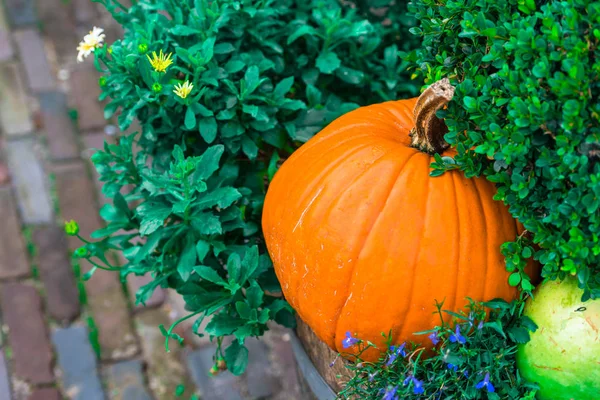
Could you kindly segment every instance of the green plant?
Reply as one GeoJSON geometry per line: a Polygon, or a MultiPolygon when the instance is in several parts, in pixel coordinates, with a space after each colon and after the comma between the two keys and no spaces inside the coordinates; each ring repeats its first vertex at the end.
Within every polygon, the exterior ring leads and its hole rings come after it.
{"type": "MultiPolygon", "coordinates": [[[[429,399],[534,399],[538,389],[537,385],[525,381],[518,372],[515,360],[518,344],[529,341],[529,332],[538,329],[533,322],[523,314],[524,301],[518,300],[508,303],[499,299],[481,303],[472,301],[460,314],[442,310],[443,304],[437,304],[437,312],[442,323],[433,330],[419,333],[427,336],[435,347],[426,357],[424,348],[406,342],[397,347],[392,346],[376,363],[359,360],[347,366],[353,375],[349,382],[339,394],[338,398],[377,399],[391,400],[424,398],[429,399]],[[453,317],[453,323],[444,322],[443,313],[447,313],[453,317]]],[[[358,343],[364,352],[374,344],[353,337],[348,333],[347,346],[358,343]]]]}
{"type": "MultiPolygon", "coordinates": [[[[154,279],[136,295],[142,304],[157,286],[173,288],[184,297],[190,314],[182,319],[196,318],[195,331],[204,317],[212,317],[205,332],[217,339],[216,369],[226,366],[236,375],[244,371],[247,361],[246,337],[262,335],[271,319],[291,327],[294,323],[291,307],[283,300],[259,228],[264,194],[281,160],[335,118],[361,105],[415,95],[420,82],[410,82],[401,54],[413,48],[419,41],[407,34],[413,20],[404,16],[406,4],[394,5],[387,13],[393,23],[381,23],[382,18],[367,14],[367,8],[354,9],[332,0],[247,0],[233,1],[183,0],[137,0],[129,9],[116,0],[95,0],[106,7],[126,31],[123,39],[104,47],[102,30],[95,30],[80,44],[80,58],[95,52],[95,65],[101,73],[102,99],[111,99],[104,112],[107,119],[117,115],[119,127],[124,131],[137,119],[143,131],[120,137],[117,144],[107,144],[91,158],[104,184],[103,193],[114,201],[100,210],[107,226],[95,233],[75,255],[90,260],[95,267],[83,277],[89,279],[96,268],[118,271],[121,275],[150,273],[154,279]],[[115,266],[106,258],[109,251],[121,251],[128,262],[122,267],[115,266]],[[237,338],[227,349],[221,349],[222,336],[233,335],[237,338]]],[[[183,339],[173,333],[173,327],[162,329],[167,338],[183,339]]],[[[70,233],[79,235],[71,225],[70,233]]]]}
{"type": "Polygon", "coordinates": [[[513,272],[510,283],[531,291],[532,286],[523,270],[527,258],[534,257],[543,264],[542,276],[551,279],[562,279],[569,274],[577,277],[580,288],[584,289],[583,299],[600,298],[600,210],[600,9],[600,2],[588,0],[551,1],[517,0],[449,1],[417,0],[409,7],[421,24],[411,30],[424,39],[423,46],[412,53],[409,59],[415,63],[417,71],[430,83],[447,76],[456,86],[455,98],[444,112],[449,131],[445,138],[459,152],[453,159],[437,157],[433,174],[439,174],[446,170],[460,168],[469,176],[483,174],[498,186],[496,198],[505,202],[513,216],[519,219],[529,233],[503,245],[508,270],[513,272]]]}

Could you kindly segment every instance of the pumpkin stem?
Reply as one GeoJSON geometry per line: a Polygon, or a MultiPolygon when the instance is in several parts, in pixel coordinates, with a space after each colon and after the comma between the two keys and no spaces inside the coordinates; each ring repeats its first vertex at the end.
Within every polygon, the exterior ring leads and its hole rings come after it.
{"type": "Polygon", "coordinates": [[[451,146],[444,140],[444,135],[449,131],[444,121],[436,116],[436,112],[445,107],[454,95],[455,89],[450,83],[448,77],[434,83],[420,95],[415,106],[414,111],[415,128],[410,132],[411,140],[411,146],[429,154],[442,153],[451,146]]]}

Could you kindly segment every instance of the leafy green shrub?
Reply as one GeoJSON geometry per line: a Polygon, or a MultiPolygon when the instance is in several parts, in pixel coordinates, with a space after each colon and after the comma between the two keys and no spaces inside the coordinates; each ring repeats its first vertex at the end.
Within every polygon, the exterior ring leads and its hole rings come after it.
{"type": "MultiPolygon", "coordinates": [[[[183,0],[137,0],[129,9],[116,0],[95,0],[105,6],[124,27],[125,37],[108,46],[94,48],[95,64],[101,73],[102,98],[111,99],[104,112],[107,118],[117,115],[120,128],[125,132],[137,118],[143,131],[119,138],[118,144],[107,144],[91,158],[104,184],[103,193],[114,201],[100,210],[107,227],[91,234],[95,242],[88,242],[75,254],[88,259],[98,268],[120,271],[123,279],[129,274],[152,273],[153,281],[138,292],[137,299],[142,304],[158,286],[173,288],[184,297],[189,314],[181,320],[196,317],[196,331],[204,317],[213,316],[205,331],[218,342],[217,361],[224,358],[230,371],[239,375],[248,363],[244,338],[262,335],[270,319],[291,327],[295,323],[290,306],[283,299],[260,233],[261,210],[267,185],[281,160],[335,118],[361,105],[416,95],[420,82],[411,82],[400,52],[413,49],[420,40],[407,33],[413,21],[405,16],[405,4],[392,6],[387,15],[392,22],[368,13],[370,1],[356,2],[360,7],[341,6],[337,0],[243,0],[235,1],[183,0]],[[107,257],[107,251],[122,251],[127,265],[114,267],[107,257]],[[222,351],[221,338],[233,334],[238,340],[222,351]]],[[[167,338],[182,340],[169,329],[162,328],[167,338]]]]}
{"type": "Polygon", "coordinates": [[[526,259],[533,256],[543,264],[543,276],[552,279],[563,278],[568,274],[577,275],[580,288],[585,289],[584,298],[600,298],[600,129],[600,2],[591,0],[548,1],[522,0],[482,0],[450,1],[416,0],[409,7],[421,24],[412,31],[424,38],[423,46],[411,54],[410,58],[429,83],[448,76],[457,88],[455,97],[445,112],[449,132],[445,139],[459,151],[454,160],[437,159],[436,170],[460,168],[469,176],[483,174],[498,185],[497,199],[503,200],[530,233],[503,247],[509,270],[514,272],[510,282],[529,290],[532,286],[522,270],[526,259]]]}
{"type": "MultiPolygon", "coordinates": [[[[509,303],[497,299],[483,303],[471,302],[466,311],[460,314],[442,310],[443,304],[438,304],[438,314],[449,313],[455,317],[455,323],[451,325],[444,322],[433,330],[420,333],[429,337],[424,339],[433,343],[432,355],[423,356],[424,348],[405,343],[397,347],[391,347],[377,363],[359,361],[348,366],[353,376],[339,396],[340,398],[379,399],[389,400],[422,398],[433,399],[534,399],[538,386],[524,380],[517,371],[515,358],[517,345],[529,341],[529,332],[538,328],[528,317],[522,315],[524,304],[520,299],[509,303]]],[[[361,343],[362,350],[374,345],[368,343],[361,343]]]]}

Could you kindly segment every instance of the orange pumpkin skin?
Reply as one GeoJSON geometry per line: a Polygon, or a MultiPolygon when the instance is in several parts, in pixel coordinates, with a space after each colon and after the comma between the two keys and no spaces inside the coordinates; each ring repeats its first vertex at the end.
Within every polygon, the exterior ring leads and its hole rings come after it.
{"type": "MultiPolygon", "coordinates": [[[[502,203],[493,200],[495,186],[482,178],[467,179],[460,171],[450,171],[439,177],[429,177],[432,156],[410,147],[409,131],[414,127],[413,109],[417,98],[384,103],[360,108],[340,117],[297,150],[279,169],[269,187],[264,204],[262,224],[267,247],[286,299],[322,341],[338,352],[348,352],[356,349],[344,349],[341,344],[348,330],[357,338],[374,342],[381,350],[386,348],[382,334],[391,332],[395,345],[409,340],[431,347],[426,335],[412,335],[440,324],[439,314],[435,314],[435,301],[445,301],[444,309],[459,310],[469,302],[464,297],[485,300],[499,297],[509,301],[517,296],[517,290],[507,284],[508,275],[500,249],[502,243],[514,240],[523,229],[502,203]]],[[[374,349],[363,354],[363,359],[374,362],[381,354],[374,349]]],[[[442,155],[454,155],[451,149],[442,155]]]]}

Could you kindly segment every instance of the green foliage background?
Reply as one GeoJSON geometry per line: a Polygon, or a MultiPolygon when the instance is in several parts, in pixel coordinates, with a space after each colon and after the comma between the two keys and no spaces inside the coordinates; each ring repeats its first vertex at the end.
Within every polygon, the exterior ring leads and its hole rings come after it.
{"type": "MultiPolygon", "coordinates": [[[[107,226],[91,236],[96,240],[77,253],[93,261],[96,267],[120,271],[121,275],[151,273],[154,279],[136,295],[143,303],[157,286],[173,288],[183,296],[196,329],[207,315],[212,317],[204,332],[218,340],[218,358],[224,358],[234,375],[244,371],[247,361],[246,337],[262,335],[270,319],[291,327],[295,322],[290,306],[280,297],[280,289],[261,236],[260,219],[267,184],[284,158],[335,118],[362,105],[416,95],[421,82],[409,80],[408,65],[400,56],[417,46],[421,40],[407,32],[415,20],[406,17],[406,4],[394,5],[387,13],[387,20],[368,11],[376,2],[357,2],[355,7],[343,6],[335,0],[250,0],[230,1],[184,0],[138,0],[128,9],[116,0],[95,0],[106,7],[125,30],[124,38],[96,51],[96,67],[105,74],[100,81],[103,98],[111,100],[104,111],[107,118],[117,115],[120,128],[125,132],[137,118],[143,131],[120,137],[118,145],[107,145],[92,158],[104,184],[103,191],[114,202],[100,210],[107,226]],[[146,55],[161,51],[173,54],[173,64],[164,74],[154,71],[146,55]],[[173,93],[174,85],[189,80],[195,88],[184,100],[173,93]],[[121,251],[128,263],[121,267],[111,265],[106,255],[109,251],[121,251]],[[226,349],[221,349],[221,337],[231,335],[238,339],[226,349]]],[[[162,326],[166,338],[180,338],[162,326]]]]}
{"type": "Polygon", "coordinates": [[[576,275],[585,298],[600,298],[600,2],[591,0],[548,1],[520,0],[481,0],[449,1],[415,0],[408,8],[420,22],[412,31],[423,38],[423,45],[409,56],[428,83],[447,76],[456,86],[456,95],[445,113],[449,132],[445,139],[459,151],[454,160],[436,160],[437,171],[460,168],[469,176],[483,174],[498,186],[496,198],[505,202],[513,215],[523,223],[529,234],[503,246],[513,285],[521,284],[526,291],[533,287],[522,270],[527,258],[533,257],[543,264],[542,277],[561,280],[567,275],[576,275]]]}

